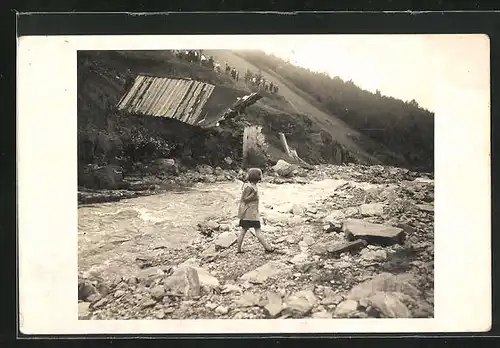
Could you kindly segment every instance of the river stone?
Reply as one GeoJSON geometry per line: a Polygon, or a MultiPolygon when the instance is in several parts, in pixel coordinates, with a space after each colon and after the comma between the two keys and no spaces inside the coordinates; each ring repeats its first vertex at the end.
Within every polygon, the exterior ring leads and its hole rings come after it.
{"type": "Polygon", "coordinates": [[[351,289],[348,295],[348,299],[354,300],[358,300],[369,297],[371,295],[376,292],[399,292],[407,295],[413,298],[419,297],[420,291],[413,285],[417,281],[410,275],[405,274],[395,275],[388,273],[382,273],[358,285],[351,289]]]}
{"type": "Polygon", "coordinates": [[[192,267],[183,267],[175,270],[173,274],[165,280],[165,288],[170,290],[176,294],[183,295],[189,297],[195,297],[200,296],[200,281],[196,269],[192,267]]]}
{"type": "Polygon", "coordinates": [[[223,315],[228,314],[229,310],[227,307],[221,305],[216,308],[215,309],[215,313],[219,315],[223,315]]]}
{"type": "Polygon", "coordinates": [[[274,171],[279,175],[283,177],[287,177],[291,176],[296,168],[297,167],[283,160],[279,160],[273,168],[274,171]]]}
{"type": "Polygon", "coordinates": [[[151,295],[153,299],[158,300],[162,300],[165,295],[165,291],[164,287],[161,286],[157,286],[151,289],[151,295]]]}
{"type": "Polygon", "coordinates": [[[223,232],[218,236],[216,241],[215,248],[217,250],[224,249],[229,247],[237,241],[237,236],[232,232],[223,232]]]}
{"type": "Polygon", "coordinates": [[[369,305],[376,309],[387,318],[407,318],[411,317],[411,313],[404,303],[399,300],[398,297],[390,293],[382,292],[376,292],[368,298],[369,305]]]}
{"type": "Polygon", "coordinates": [[[333,210],[335,211],[331,211],[328,216],[327,216],[322,220],[326,223],[330,224],[335,223],[342,219],[344,216],[345,215],[342,210],[333,210]]]}
{"type": "Polygon", "coordinates": [[[322,311],[314,313],[313,313],[312,317],[316,319],[330,319],[332,318],[332,314],[326,311],[322,311]]]}
{"type": "Polygon", "coordinates": [[[428,212],[434,212],[434,205],[428,204],[416,204],[417,208],[423,211],[428,212]]]}
{"type": "Polygon", "coordinates": [[[214,170],[211,166],[207,165],[199,165],[197,168],[198,172],[203,175],[210,175],[214,174],[214,170]]]}
{"type": "Polygon", "coordinates": [[[286,308],[287,312],[291,312],[291,313],[296,315],[303,316],[309,313],[313,308],[317,304],[318,300],[312,290],[303,290],[293,294],[287,298],[285,302],[286,304],[286,308]]]}
{"type": "Polygon", "coordinates": [[[387,253],[386,251],[382,249],[376,250],[367,249],[363,249],[361,252],[360,259],[364,261],[371,262],[378,262],[385,261],[387,258],[387,253]]]}
{"type": "Polygon", "coordinates": [[[301,252],[293,257],[290,261],[292,264],[296,265],[301,264],[307,261],[308,257],[308,254],[303,252],[301,252]]]}
{"type": "Polygon", "coordinates": [[[260,301],[260,297],[258,294],[250,293],[245,293],[242,295],[237,299],[235,301],[236,304],[241,307],[249,307],[258,306],[258,305],[260,301]]]}
{"type": "Polygon", "coordinates": [[[305,214],[306,210],[307,209],[303,206],[299,204],[294,204],[292,207],[292,213],[295,215],[301,215],[305,214]]]}
{"type": "Polygon", "coordinates": [[[357,219],[351,219],[343,222],[343,230],[348,240],[353,241],[351,240],[361,239],[365,240],[370,244],[379,244],[383,245],[400,244],[404,243],[405,234],[403,229],[387,225],[377,224],[357,219]]]}
{"type": "Polygon", "coordinates": [[[267,295],[268,302],[264,307],[269,317],[274,318],[278,316],[281,312],[283,307],[281,296],[282,295],[272,292],[268,292],[267,295]]]}
{"type": "Polygon", "coordinates": [[[364,216],[379,216],[383,215],[384,211],[384,204],[378,203],[374,203],[370,204],[362,204],[360,207],[360,213],[364,216]]]}
{"type": "Polygon", "coordinates": [[[348,300],[341,302],[336,308],[334,314],[335,317],[346,317],[356,312],[358,306],[358,302],[353,300],[348,300]]]}
{"type": "Polygon", "coordinates": [[[137,280],[140,282],[144,281],[149,278],[151,278],[155,279],[164,275],[165,272],[159,267],[152,267],[150,268],[146,268],[138,272],[136,276],[137,280]]]}
{"type": "Polygon", "coordinates": [[[218,254],[218,252],[216,249],[215,245],[212,245],[206,249],[202,252],[202,260],[206,262],[209,262],[214,261],[218,254]]]}
{"type": "Polygon", "coordinates": [[[197,272],[200,285],[200,286],[208,288],[215,288],[220,286],[220,284],[217,278],[211,275],[209,271],[203,268],[195,267],[194,267],[197,272]]]}
{"type": "Polygon", "coordinates": [[[250,283],[254,283],[259,284],[265,282],[267,279],[276,275],[286,268],[286,266],[284,263],[277,261],[269,261],[269,262],[252,271],[248,272],[241,276],[241,279],[249,281],[250,283]]]}

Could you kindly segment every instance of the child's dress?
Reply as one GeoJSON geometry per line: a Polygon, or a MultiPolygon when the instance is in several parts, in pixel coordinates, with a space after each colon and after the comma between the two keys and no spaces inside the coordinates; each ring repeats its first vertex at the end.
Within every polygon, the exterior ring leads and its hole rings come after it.
{"type": "Polygon", "coordinates": [[[240,220],[239,226],[247,229],[250,228],[260,228],[259,209],[259,199],[258,190],[256,185],[251,183],[245,183],[243,187],[238,212],[238,217],[240,220]]]}

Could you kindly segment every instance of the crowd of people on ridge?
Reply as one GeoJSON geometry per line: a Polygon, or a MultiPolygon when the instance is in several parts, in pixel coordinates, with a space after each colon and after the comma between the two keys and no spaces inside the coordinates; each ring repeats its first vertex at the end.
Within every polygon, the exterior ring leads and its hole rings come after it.
{"type": "MultiPolygon", "coordinates": [[[[240,81],[240,72],[225,62],[224,71],[220,64],[214,60],[213,56],[206,57],[201,50],[176,50],[175,53],[178,58],[185,60],[191,63],[198,63],[203,66],[213,69],[220,74],[224,73],[236,81],[240,81]]],[[[253,86],[254,87],[272,94],[278,93],[279,89],[276,83],[274,83],[263,78],[261,72],[254,73],[247,69],[246,73],[243,77],[244,82],[249,86],[253,86]]]]}

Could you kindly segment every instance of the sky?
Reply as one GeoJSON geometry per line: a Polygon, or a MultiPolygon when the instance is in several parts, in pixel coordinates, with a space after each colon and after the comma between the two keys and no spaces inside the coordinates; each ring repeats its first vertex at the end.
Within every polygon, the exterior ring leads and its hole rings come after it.
{"type": "Polygon", "coordinates": [[[361,88],[374,92],[378,89],[382,94],[407,101],[414,99],[424,108],[434,111],[436,106],[437,78],[446,79],[448,84],[466,84],[474,86],[484,82],[485,49],[489,44],[486,36],[456,35],[334,35],[322,36],[314,35],[305,40],[281,40],[278,44],[269,42],[263,47],[264,51],[288,60],[294,64],[318,71],[325,72],[332,76],[338,76],[345,80],[351,80],[361,88]]]}

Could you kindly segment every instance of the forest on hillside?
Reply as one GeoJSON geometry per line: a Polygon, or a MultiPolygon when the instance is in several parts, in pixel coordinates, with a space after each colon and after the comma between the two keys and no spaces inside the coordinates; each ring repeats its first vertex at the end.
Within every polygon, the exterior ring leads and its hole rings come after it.
{"type": "Polygon", "coordinates": [[[345,81],[338,77],[331,77],[327,74],[313,71],[292,64],[280,58],[258,51],[241,51],[237,53],[253,64],[263,69],[276,72],[294,86],[310,95],[316,105],[325,111],[339,118],[368,137],[383,144],[393,151],[403,156],[407,162],[417,169],[434,170],[434,113],[422,108],[414,100],[407,102],[389,96],[385,96],[378,92],[374,93],[362,89],[350,81],[345,81]]]}

